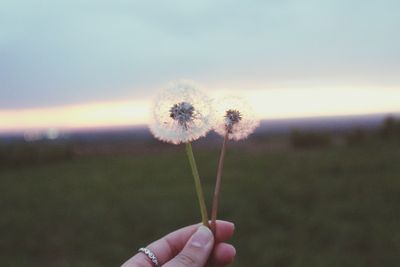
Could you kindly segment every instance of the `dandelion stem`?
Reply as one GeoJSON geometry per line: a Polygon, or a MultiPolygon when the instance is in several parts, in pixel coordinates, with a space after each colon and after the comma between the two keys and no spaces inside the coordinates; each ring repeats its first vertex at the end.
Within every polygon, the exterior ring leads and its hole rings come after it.
{"type": "Polygon", "coordinates": [[[228,138],[228,130],[225,134],[224,138],[220,155],[217,173],[216,180],[212,204],[211,221],[211,228],[215,235],[216,231],[216,222],[219,204],[219,199],[221,186],[222,174],[223,166],[224,162],[225,154],[228,138]]]}
{"type": "Polygon", "coordinates": [[[189,161],[194,179],[196,191],[199,203],[203,225],[209,227],[208,221],[208,217],[206,205],[203,192],[199,175],[197,168],[197,167],[193,153],[192,147],[190,142],[186,142],[186,150],[189,161]]]}

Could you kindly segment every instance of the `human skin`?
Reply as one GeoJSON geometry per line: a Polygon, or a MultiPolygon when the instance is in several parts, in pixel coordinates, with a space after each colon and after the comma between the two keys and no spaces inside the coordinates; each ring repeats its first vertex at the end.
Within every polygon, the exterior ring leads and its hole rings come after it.
{"type": "MultiPolygon", "coordinates": [[[[157,257],[160,266],[165,267],[222,267],[231,263],[234,259],[236,252],[235,248],[231,245],[225,242],[233,235],[234,229],[234,224],[226,221],[217,221],[216,228],[216,236],[214,237],[211,231],[207,228],[198,224],[185,227],[175,231],[163,237],[147,246],[157,257]]],[[[154,265],[148,257],[143,253],[138,253],[124,263],[121,267],[154,267],[154,265]]]]}

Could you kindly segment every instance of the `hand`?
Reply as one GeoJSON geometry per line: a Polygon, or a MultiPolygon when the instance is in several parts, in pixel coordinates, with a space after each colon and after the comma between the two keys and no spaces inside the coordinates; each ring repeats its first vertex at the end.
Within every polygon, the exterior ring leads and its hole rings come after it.
{"type": "MultiPolygon", "coordinates": [[[[205,267],[210,257],[209,267],[220,267],[225,266],[232,262],[236,253],[235,248],[231,245],[223,242],[231,237],[234,231],[234,224],[226,221],[217,221],[216,233],[217,233],[215,240],[211,231],[207,228],[198,224],[179,229],[154,242],[147,247],[155,254],[161,267],[205,267]]],[[[150,259],[143,253],[138,253],[122,265],[122,267],[155,267],[150,259]]]]}

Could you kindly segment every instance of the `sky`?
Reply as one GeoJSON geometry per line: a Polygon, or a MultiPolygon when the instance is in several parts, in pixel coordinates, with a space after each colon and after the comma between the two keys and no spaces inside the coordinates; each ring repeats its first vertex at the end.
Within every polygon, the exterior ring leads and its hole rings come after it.
{"type": "Polygon", "coordinates": [[[393,0],[372,1],[340,0],[327,0],[213,1],[209,0],[197,1],[174,0],[166,1],[115,1],[85,0],[79,1],[1,0],[0,5],[0,131],[20,129],[53,127],[66,128],[144,124],[148,121],[152,96],[170,81],[182,78],[196,80],[211,96],[240,95],[248,98],[260,118],[275,118],[396,112],[400,111],[400,2],[393,0]]]}

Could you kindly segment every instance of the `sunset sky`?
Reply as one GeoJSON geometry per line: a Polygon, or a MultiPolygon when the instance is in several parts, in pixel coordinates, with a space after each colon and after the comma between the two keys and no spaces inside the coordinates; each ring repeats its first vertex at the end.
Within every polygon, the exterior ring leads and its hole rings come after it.
{"type": "Polygon", "coordinates": [[[152,95],[170,81],[182,78],[196,80],[211,96],[238,95],[248,98],[260,118],[286,118],[400,112],[400,15],[400,2],[392,0],[374,1],[337,0],[238,1],[121,1],[100,1],[96,0],[76,1],[24,1],[2,0],[0,4],[0,131],[55,128],[73,128],[146,124],[149,117],[152,95]]]}

